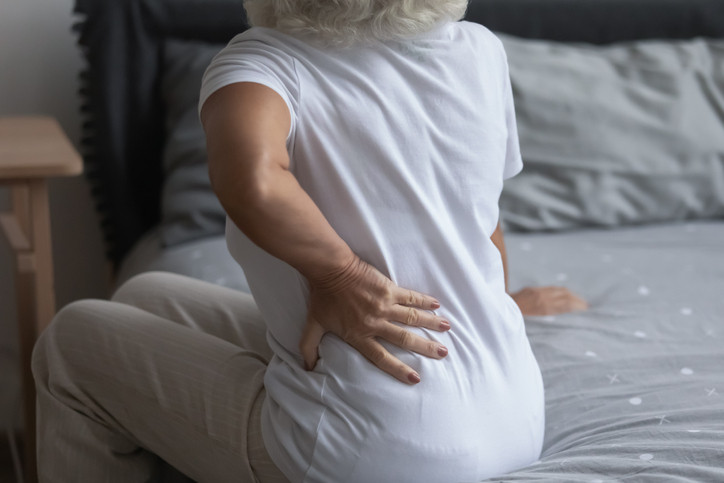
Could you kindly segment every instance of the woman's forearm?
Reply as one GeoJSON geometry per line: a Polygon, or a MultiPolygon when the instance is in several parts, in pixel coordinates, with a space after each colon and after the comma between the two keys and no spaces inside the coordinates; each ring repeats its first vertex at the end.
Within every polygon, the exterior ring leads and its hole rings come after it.
{"type": "Polygon", "coordinates": [[[230,218],[251,241],[272,255],[284,261],[296,269],[312,283],[322,283],[345,269],[356,257],[344,240],[335,232],[320,210],[289,171],[281,167],[273,167],[257,180],[253,189],[240,189],[231,178],[217,183],[216,193],[230,218]],[[239,192],[244,192],[245,196],[238,196],[239,192]]]}
{"type": "Polygon", "coordinates": [[[212,187],[229,217],[250,240],[269,253],[293,266],[312,283],[321,282],[345,268],[356,256],[330,225],[316,205],[289,171],[289,157],[286,146],[286,140],[291,124],[290,110],[280,96],[267,87],[252,83],[237,83],[225,87],[212,94],[204,104],[201,117],[207,136],[209,175],[212,187]]]}

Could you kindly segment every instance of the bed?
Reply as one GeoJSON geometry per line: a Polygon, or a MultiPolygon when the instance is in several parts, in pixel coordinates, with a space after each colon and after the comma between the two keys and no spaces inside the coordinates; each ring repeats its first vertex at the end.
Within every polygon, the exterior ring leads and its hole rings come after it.
{"type": "MultiPolygon", "coordinates": [[[[564,285],[590,302],[590,311],[551,316],[526,316],[526,330],[542,370],[546,394],[546,433],[543,454],[536,464],[488,481],[724,481],[724,39],[724,3],[717,0],[481,0],[471,2],[467,17],[498,33],[508,54],[525,169],[506,183],[500,202],[513,292],[527,286],[564,285]]],[[[231,260],[223,241],[224,215],[209,188],[202,134],[196,118],[195,98],[203,69],[224,43],[247,26],[239,0],[76,0],[78,42],[88,64],[81,75],[84,119],[84,157],[118,283],[144,270],[167,270],[248,291],[242,270],[231,260]]]]}

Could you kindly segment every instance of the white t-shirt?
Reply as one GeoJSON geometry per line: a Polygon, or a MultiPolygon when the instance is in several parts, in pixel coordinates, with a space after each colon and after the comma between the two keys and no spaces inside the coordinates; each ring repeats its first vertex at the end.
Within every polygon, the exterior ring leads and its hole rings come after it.
{"type": "Polygon", "coordinates": [[[423,382],[409,387],[378,369],[335,335],[325,335],[319,350],[321,358],[313,372],[304,371],[298,347],[307,312],[308,284],[296,270],[257,247],[228,219],[226,236],[229,251],[243,268],[254,297],[268,325],[268,340],[275,354],[264,377],[267,395],[262,418],[263,439],[274,462],[292,482],[403,482],[448,483],[482,480],[534,463],[541,453],[544,429],[544,397],[541,373],[528,342],[520,309],[505,292],[501,255],[490,239],[498,221],[498,201],[504,181],[522,169],[506,55],[500,42],[486,27],[466,22],[448,23],[414,39],[341,49],[321,48],[271,29],[253,28],[235,37],[215,58],[204,75],[199,106],[216,90],[234,82],[253,82],[269,86],[287,102],[292,121],[288,141],[290,169],[338,233],[359,256],[403,287],[434,296],[442,303],[438,313],[452,323],[448,333],[410,329],[447,346],[450,354],[442,360],[433,360],[384,343],[390,352],[418,372],[423,382]]]}

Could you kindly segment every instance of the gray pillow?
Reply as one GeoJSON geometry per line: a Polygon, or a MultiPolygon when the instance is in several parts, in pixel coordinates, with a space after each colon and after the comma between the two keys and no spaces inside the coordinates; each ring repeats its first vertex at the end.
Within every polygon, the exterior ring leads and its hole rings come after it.
{"type": "Polygon", "coordinates": [[[163,157],[164,181],[162,196],[160,233],[164,246],[171,246],[206,237],[224,234],[225,213],[213,192],[208,178],[205,136],[197,114],[197,106],[202,76],[213,57],[225,45],[179,40],[169,40],[164,43],[163,61],[162,96],[166,110],[166,137],[163,157]]]}
{"type": "Polygon", "coordinates": [[[701,39],[682,41],[648,40],[601,46],[524,39],[498,34],[507,52],[515,101],[520,143],[525,166],[520,175],[507,181],[500,199],[502,226],[517,231],[562,230],[588,226],[604,227],[724,216],[724,41],[701,39]]]}

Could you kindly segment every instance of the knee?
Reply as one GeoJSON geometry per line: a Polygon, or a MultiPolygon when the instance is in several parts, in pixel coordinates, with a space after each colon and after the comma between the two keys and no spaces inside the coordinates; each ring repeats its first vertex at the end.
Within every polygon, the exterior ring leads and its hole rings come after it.
{"type": "Polygon", "coordinates": [[[99,317],[103,310],[102,306],[108,302],[100,300],[89,300],[78,300],[65,306],[58,312],[49,325],[40,335],[35,344],[32,355],[32,371],[36,378],[41,377],[46,373],[48,367],[53,365],[55,360],[66,352],[72,352],[71,348],[76,347],[85,339],[92,338],[95,331],[100,330],[101,326],[98,322],[99,317]]]}
{"type": "Polygon", "coordinates": [[[136,305],[145,299],[151,298],[156,299],[168,292],[171,287],[178,283],[179,275],[167,272],[153,271],[142,273],[134,276],[125,282],[116,290],[111,299],[112,301],[132,305],[136,305]]]}

